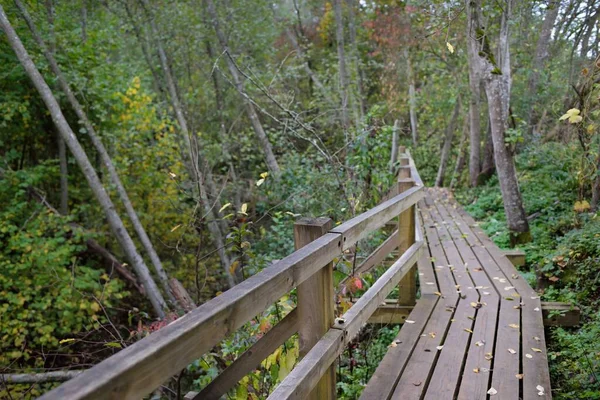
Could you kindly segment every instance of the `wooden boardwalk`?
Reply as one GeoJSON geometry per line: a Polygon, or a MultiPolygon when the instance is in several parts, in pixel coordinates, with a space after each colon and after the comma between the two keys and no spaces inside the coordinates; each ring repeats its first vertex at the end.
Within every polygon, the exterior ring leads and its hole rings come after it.
{"type": "Polygon", "coordinates": [[[336,399],[336,362],[345,349],[355,340],[366,323],[405,323],[363,393],[361,399],[453,399],[470,400],[487,399],[526,400],[551,398],[541,302],[538,296],[519,274],[508,259],[445,191],[425,188],[412,159],[401,146],[397,186],[381,204],[335,227],[329,218],[305,218],[296,221],[294,227],[295,252],[145,338],[126,348],[43,396],[44,400],[140,399],[155,390],[293,289],[297,287],[297,307],[274,326],[200,391],[186,393],[185,399],[219,399],[235,388],[242,377],[260,368],[261,362],[298,332],[301,359],[269,396],[270,400],[295,399],[336,399]],[[333,261],[342,259],[361,239],[391,224],[398,228],[355,269],[355,276],[381,265],[396,248],[399,254],[375,283],[342,314],[334,315],[333,261]],[[397,286],[399,295],[397,300],[386,299],[397,286]]]}
{"type": "Polygon", "coordinates": [[[362,394],[361,399],[515,399],[551,399],[549,372],[540,299],[498,247],[489,239],[470,216],[443,190],[427,189],[425,198],[418,205],[427,246],[418,263],[421,296],[395,340],[362,394]]]}

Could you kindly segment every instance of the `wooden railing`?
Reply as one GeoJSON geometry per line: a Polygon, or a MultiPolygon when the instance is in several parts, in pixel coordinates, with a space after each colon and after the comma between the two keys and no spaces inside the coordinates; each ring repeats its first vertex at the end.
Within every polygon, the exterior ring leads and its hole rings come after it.
{"type": "Polygon", "coordinates": [[[244,376],[252,371],[297,331],[299,336],[301,360],[268,399],[304,398],[308,396],[320,399],[335,398],[335,370],[332,364],[395,287],[399,286],[399,305],[414,305],[416,293],[416,266],[423,244],[421,232],[416,215],[416,204],[423,196],[423,184],[409,154],[401,154],[397,194],[370,210],[334,228],[329,218],[303,219],[296,222],[294,230],[297,251],[185,315],[167,326],[130,346],[45,395],[41,399],[138,399],[153,391],[169,379],[293,289],[297,288],[297,307],[254,344],[199,393],[188,393],[185,399],[217,399],[228,391],[244,376]],[[398,229],[355,270],[363,273],[377,265],[393,250],[398,248],[401,255],[344,315],[334,320],[333,260],[375,230],[381,228],[393,218],[398,218],[398,229]]]}

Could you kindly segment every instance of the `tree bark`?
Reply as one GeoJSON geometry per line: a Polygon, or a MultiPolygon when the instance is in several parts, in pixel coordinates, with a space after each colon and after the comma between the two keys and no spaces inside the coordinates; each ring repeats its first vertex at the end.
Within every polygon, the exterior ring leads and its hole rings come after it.
{"type": "Polygon", "coordinates": [[[482,166],[481,171],[477,179],[477,184],[480,185],[484,184],[493,175],[495,170],[494,151],[494,147],[492,135],[491,130],[491,125],[488,120],[488,125],[486,129],[485,143],[483,149],[482,166]]]}
{"type": "Polygon", "coordinates": [[[337,43],[338,65],[339,86],[339,90],[341,101],[341,119],[342,127],[347,139],[348,137],[349,120],[348,113],[348,80],[345,55],[344,42],[344,30],[342,8],[342,0],[334,0],[333,4],[336,24],[336,39],[337,43]]]}
{"type": "Polygon", "coordinates": [[[18,374],[0,374],[0,382],[11,384],[33,384],[51,382],[63,382],[74,378],[86,370],[66,370],[64,371],[53,371],[42,373],[18,374]]]}
{"type": "Polygon", "coordinates": [[[479,20],[480,1],[476,2],[476,6],[471,7],[471,1],[465,0],[467,12],[467,46],[468,62],[469,84],[470,89],[469,98],[469,127],[470,131],[469,138],[470,147],[469,162],[469,180],[472,187],[477,186],[477,179],[481,171],[480,159],[481,145],[480,99],[481,97],[480,86],[481,78],[478,66],[479,41],[478,26],[474,25],[474,20],[479,20]]]}
{"type": "Polygon", "coordinates": [[[365,77],[364,70],[361,65],[360,55],[357,42],[357,38],[354,7],[356,6],[356,0],[346,0],[348,8],[348,14],[349,18],[348,22],[350,43],[352,50],[358,81],[357,87],[358,91],[359,102],[360,120],[364,122],[364,117],[366,113],[366,103],[365,90],[364,88],[366,79],[365,77]]]}
{"type": "Polygon", "coordinates": [[[2,7],[0,5],[0,25],[5,33],[7,40],[41,96],[51,115],[53,121],[66,144],[74,156],[104,212],[108,222],[114,234],[145,288],[149,299],[158,317],[163,318],[168,308],[159,290],[142,258],[138,253],[134,244],[116,210],[86,154],[64,116],[59,105],[45,81],[33,62],[10,23],[2,7]]]}
{"type": "Polygon", "coordinates": [[[409,51],[407,46],[405,46],[404,55],[406,59],[407,65],[407,76],[409,84],[409,115],[410,119],[411,133],[413,145],[416,149],[418,142],[418,125],[416,109],[417,108],[415,82],[413,69],[409,51]]]}
{"type": "Polygon", "coordinates": [[[551,0],[548,5],[541,31],[536,46],[536,51],[528,84],[530,100],[527,112],[528,118],[528,129],[531,134],[535,123],[533,116],[533,109],[536,102],[539,79],[540,72],[544,67],[545,62],[548,57],[548,50],[552,32],[560,7],[560,1],[556,0],[551,0]]]}
{"type": "Polygon", "coordinates": [[[242,96],[247,116],[250,120],[262,151],[268,168],[275,176],[279,175],[281,171],[278,163],[273,152],[272,147],[267,135],[264,130],[254,106],[249,100],[245,92],[244,85],[236,66],[231,57],[233,57],[230,51],[227,38],[221,28],[218,15],[213,0],[206,0],[207,8],[215,31],[218,39],[226,55],[226,61],[235,86],[238,91],[242,96]]]}
{"type": "MultiPolygon", "coordinates": [[[[497,64],[494,63],[494,59],[489,48],[488,38],[480,37],[481,50],[478,60],[478,68],[481,72],[488,101],[488,110],[494,148],[494,157],[502,195],[507,224],[511,234],[511,244],[525,243],[531,240],[531,236],[518,183],[513,155],[505,142],[505,133],[508,127],[511,81],[509,40],[509,23],[512,13],[513,0],[505,0],[503,4],[503,12],[500,32],[498,40],[497,64]]],[[[478,31],[483,31],[478,15],[470,10],[469,17],[471,24],[478,31]]],[[[468,7],[480,7],[480,0],[466,0],[468,7]]]]}
{"type": "Polygon", "coordinates": [[[172,294],[168,282],[168,277],[163,267],[159,257],[138,216],[123,185],[116,169],[105,147],[79,101],[71,89],[55,58],[53,53],[49,51],[46,45],[33,22],[32,18],[20,0],[14,0],[29,28],[36,42],[44,54],[62,90],[65,94],[71,106],[79,119],[85,128],[105,167],[109,173],[110,179],[114,186],[138,237],[150,259],[164,290],[170,301],[177,305],[176,300],[172,294]]]}
{"type": "Polygon", "coordinates": [[[395,170],[395,165],[397,161],[398,155],[399,128],[399,121],[400,120],[396,119],[393,126],[392,133],[392,143],[391,154],[390,167],[390,171],[392,174],[395,170]]]}
{"type": "Polygon", "coordinates": [[[436,179],[435,184],[436,187],[441,187],[444,185],[444,181],[446,169],[451,152],[453,139],[457,121],[460,110],[461,104],[460,97],[456,97],[454,110],[451,119],[446,128],[444,145],[441,153],[440,162],[436,179]]]}
{"type": "Polygon", "coordinates": [[[463,135],[460,142],[458,156],[453,174],[450,185],[450,189],[453,189],[460,180],[465,165],[467,140],[469,136],[469,119],[465,117],[463,123],[463,135]]]}

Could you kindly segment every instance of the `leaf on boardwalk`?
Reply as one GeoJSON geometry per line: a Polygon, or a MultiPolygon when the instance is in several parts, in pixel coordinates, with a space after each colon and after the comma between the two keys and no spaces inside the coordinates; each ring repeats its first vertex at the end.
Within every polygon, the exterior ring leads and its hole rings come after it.
{"type": "Polygon", "coordinates": [[[515,375],[517,379],[522,380],[524,375],[522,374],[517,374],[515,375]]]}
{"type": "Polygon", "coordinates": [[[508,326],[515,329],[519,329],[519,325],[517,324],[513,324],[515,323],[511,324],[508,326]]]}
{"type": "Polygon", "coordinates": [[[488,390],[487,394],[491,395],[492,396],[497,394],[498,393],[497,390],[492,387],[488,390]]]}
{"type": "Polygon", "coordinates": [[[470,329],[466,328],[464,328],[464,332],[465,331],[472,334],[474,332],[470,329]]]}
{"type": "Polygon", "coordinates": [[[535,352],[541,353],[542,351],[541,349],[537,348],[530,348],[535,352]]]}
{"type": "Polygon", "coordinates": [[[512,354],[516,354],[516,351],[514,349],[510,348],[509,347],[508,352],[512,354]]]}
{"type": "Polygon", "coordinates": [[[416,322],[412,320],[405,320],[405,323],[412,324],[413,324],[416,322]]]}
{"type": "Polygon", "coordinates": [[[525,357],[531,359],[534,357],[532,355],[527,353],[526,355],[525,353],[525,357]]]}

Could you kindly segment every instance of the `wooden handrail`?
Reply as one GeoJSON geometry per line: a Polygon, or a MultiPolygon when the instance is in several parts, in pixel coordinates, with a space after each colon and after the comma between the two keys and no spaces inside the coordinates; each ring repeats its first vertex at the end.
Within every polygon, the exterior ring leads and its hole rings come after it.
{"type": "MultiPolygon", "coordinates": [[[[291,290],[312,276],[318,271],[371,232],[384,226],[386,222],[412,207],[424,196],[421,185],[412,188],[392,198],[370,210],[344,223],[283,259],[161,329],[111,357],[41,397],[41,399],[138,399],[151,392],[229,335],[291,290]]],[[[395,266],[399,274],[404,266],[397,263],[407,258],[403,255],[390,269],[395,266]]],[[[364,313],[359,317],[353,317],[353,321],[360,321],[371,316],[364,313]]],[[[361,326],[366,320],[360,323],[353,322],[351,326],[361,326]]],[[[363,306],[370,310],[371,302],[363,306]]],[[[410,259],[415,257],[416,249],[410,259]]],[[[422,244],[418,242],[412,247],[422,244]]]]}

